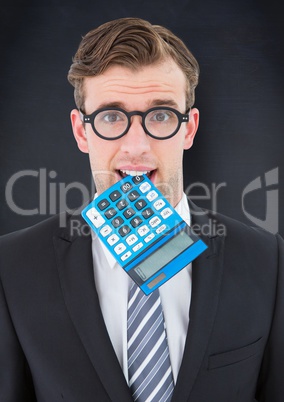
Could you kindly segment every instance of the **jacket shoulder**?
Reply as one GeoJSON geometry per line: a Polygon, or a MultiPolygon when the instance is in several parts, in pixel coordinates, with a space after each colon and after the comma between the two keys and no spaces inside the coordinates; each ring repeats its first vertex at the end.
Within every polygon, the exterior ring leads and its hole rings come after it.
{"type": "Polygon", "coordinates": [[[32,226],[27,227],[23,229],[17,230],[10,233],[6,234],[0,236],[0,246],[5,248],[10,245],[14,245],[18,244],[32,240],[37,240],[38,238],[47,237],[56,232],[60,227],[60,223],[61,219],[64,219],[64,215],[56,215],[44,220],[32,226]],[[63,216],[63,218],[60,217],[63,216]]]}
{"type": "Polygon", "coordinates": [[[0,267],[1,271],[14,267],[32,263],[39,258],[44,259],[48,259],[53,254],[53,238],[62,231],[61,222],[66,219],[63,214],[59,214],[38,223],[32,226],[0,236],[0,267]]]}
{"type": "Polygon", "coordinates": [[[230,217],[219,213],[209,212],[209,216],[217,222],[216,224],[223,227],[224,233],[226,237],[226,243],[237,249],[245,255],[247,254],[256,253],[260,256],[263,255],[272,255],[277,258],[279,244],[283,243],[283,240],[279,234],[274,234],[262,228],[256,226],[252,226],[230,217]]]}
{"type": "Polygon", "coordinates": [[[243,222],[218,212],[202,209],[190,201],[189,203],[193,224],[193,230],[195,225],[200,234],[210,237],[223,236],[226,238],[226,242],[233,243],[239,248],[249,244],[256,247],[261,253],[261,248],[268,249],[277,247],[278,240],[282,241],[282,238],[278,235],[273,234],[259,227],[249,225],[243,222]]]}

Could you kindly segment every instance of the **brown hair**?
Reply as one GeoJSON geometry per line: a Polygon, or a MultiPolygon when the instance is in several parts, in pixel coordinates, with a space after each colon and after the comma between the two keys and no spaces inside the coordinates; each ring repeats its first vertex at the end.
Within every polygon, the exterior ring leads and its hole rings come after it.
{"type": "Polygon", "coordinates": [[[73,62],[68,73],[68,80],[74,87],[74,95],[76,104],[79,109],[84,109],[84,90],[83,86],[84,78],[90,76],[96,76],[103,73],[107,68],[113,65],[120,65],[129,68],[133,70],[137,70],[142,67],[164,61],[168,58],[172,58],[184,73],[187,81],[186,96],[186,107],[189,108],[193,105],[195,98],[195,89],[198,83],[199,71],[198,63],[193,55],[186,46],[183,41],[166,28],[158,25],[153,25],[147,21],[137,18],[121,18],[106,23],[89,32],[84,36],[74,57],[73,62]]]}

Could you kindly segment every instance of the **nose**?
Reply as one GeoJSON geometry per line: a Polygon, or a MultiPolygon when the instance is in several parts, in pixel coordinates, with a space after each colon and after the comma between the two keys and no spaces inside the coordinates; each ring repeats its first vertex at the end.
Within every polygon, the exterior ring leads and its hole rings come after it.
{"type": "Polygon", "coordinates": [[[131,124],[129,130],[121,139],[121,151],[129,154],[136,157],[146,153],[150,151],[150,138],[145,132],[141,123],[141,116],[133,116],[131,119],[131,124]]]}

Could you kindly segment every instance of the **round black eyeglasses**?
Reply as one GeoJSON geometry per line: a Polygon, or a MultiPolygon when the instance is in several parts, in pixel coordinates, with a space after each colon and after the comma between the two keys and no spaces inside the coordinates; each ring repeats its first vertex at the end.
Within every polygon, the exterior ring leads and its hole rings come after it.
{"type": "Polygon", "coordinates": [[[142,117],[142,127],[147,134],[153,138],[160,140],[168,139],[174,136],[178,131],[182,123],[189,121],[189,108],[185,115],[170,107],[163,107],[154,107],[144,112],[136,111],[128,112],[120,108],[102,108],[97,110],[90,115],[86,115],[80,110],[82,121],[85,123],[90,123],[96,135],[105,140],[114,140],[122,137],[127,133],[131,125],[131,116],[138,115],[142,117]]]}

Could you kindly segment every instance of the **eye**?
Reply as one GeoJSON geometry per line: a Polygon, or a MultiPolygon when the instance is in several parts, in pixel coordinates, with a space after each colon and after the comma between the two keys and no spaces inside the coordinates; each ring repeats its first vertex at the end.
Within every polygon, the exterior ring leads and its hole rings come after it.
{"type": "Polygon", "coordinates": [[[125,116],[123,113],[116,111],[106,111],[101,114],[100,119],[101,119],[103,123],[107,123],[112,124],[120,122],[125,120],[125,116]]]}
{"type": "Polygon", "coordinates": [[[168,120],[169,118],[169,114],[165,111],[164,111],[158,110],[160,111],[153,112],[152,117],[151,115],[151,120],[159,122],[164,122],[168,120]]]}
{"type": "Polygon", "coordinates": [[[154,110],[150,112],[147,116],[147,120],[148,122],[153,124],[156,123],[170,123],[176,120],[176,114],[169,110],[157,109],[159,110],[154,110]]]}

